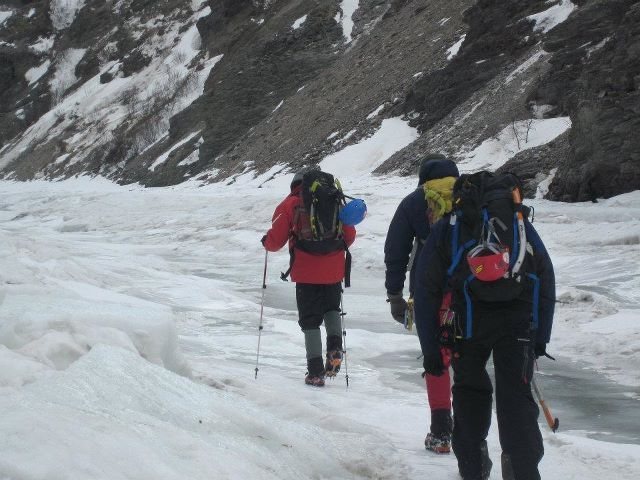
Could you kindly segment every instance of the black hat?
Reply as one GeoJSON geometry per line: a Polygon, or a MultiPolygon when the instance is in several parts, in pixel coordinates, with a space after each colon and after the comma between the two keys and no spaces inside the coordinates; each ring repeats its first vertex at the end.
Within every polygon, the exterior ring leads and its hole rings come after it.
{"type": "Polygon", "coordinates": [[[306,166],[299,169],[295,174],[291,182],[290,187],[292,189],[298,184],[302,182],[304,174],[313,171],[320,171],[321,169],[319,165],[309,165],[311,166],[306,166]]]}
{"type": "Polygon", "coordinates": [[[419,185],[421,185],[427,181],[430,180],[447,177],[459,177],[459,172],[456,164],[444,155],[439,153],[432,153],[426,155],[421,161],[418,173],[419,175],[419,185]]]}

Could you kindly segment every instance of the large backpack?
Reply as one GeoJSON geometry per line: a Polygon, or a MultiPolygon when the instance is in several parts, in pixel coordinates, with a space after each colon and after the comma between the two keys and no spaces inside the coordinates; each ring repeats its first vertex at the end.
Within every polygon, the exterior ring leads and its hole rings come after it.
{"type": "Polygon", "coordinates": [[[526,224],[530,209],[521,203],[522,191],[520,180],[514,174],[494,174],[487,171],[461,176],[454,186],[453,214],[450,221],[451,231],[451,263],[447,272],[449,285],[453,291],[459,311],[465,311],[465,317],[463,337],[470,338],[472,334],[473,314],[474,305],[503,303],[521,300],[533,304],[536,312],[538,281],[533,271],[533,252],[526,239],[526,224]],[[487,271],[489,266],[499,273],[487,271]]]}
{"type": "MultiPolygon", "coordinates": [[[[299,205],[295,209],[293,227],[291,234],[294,239],[294,249],[298,249],[311,254],[322,255],[338,251],[346,251],[347,255],[345,269],[345,287],[350,285],[349,277],[351,257],[343,236],[343,224],[340,218],[340,212],[346,203],[346,199],[339,181],[330,174],[316,169],[303,174],[301,185],[299,205]]],[[[285,281],[290,272],[291,268],[280,277],[285,281]]],[[[295,252],[291,250],[291,259],[290,266],[293,265],[295,252]]]]}
{"type": "Polygon", "coordinates": [[[339,217],[340,210],[345,205],[345,197],[342,191],[339,181],[330,174],[322,171],[314,170],[303,175],[300,193],[301,201],[295,210],[293,234],[296,238],[295,247],[303,251],[314,254],[324,254],[345,249],[343,237],[342,223],[339,217]]]}

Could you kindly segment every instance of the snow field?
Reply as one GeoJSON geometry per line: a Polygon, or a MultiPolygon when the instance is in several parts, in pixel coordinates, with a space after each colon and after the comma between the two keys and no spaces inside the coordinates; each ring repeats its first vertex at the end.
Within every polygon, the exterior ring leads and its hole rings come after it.
{"type": "MultiPolygon", "coordinates": [[[[196,188],[191,185],[147,190],[134,186],[118,187],[103,181],[3,183],[0,189],[0,257],[4,298],[0,336],[0,403],[8,413],[0,422],[7,448],[0,449],[0,475],[19,479],[206,478],[216,471],[216,478],[330,478],[411,478],[427,475],[448,480],[458,478],[454,458],[429,456],[422,447],[428,420],[417,339],[392,322],[384,298],[382,248],[389,220],[400,199],[414,188],[413,178],[343,178],[346,192],[366,198],[370,213],[361,226],[354,249],[353,287],[344,294],[350,386],[346,391],[343,372],[322,391],[303,386],[304,346],[297,322],[293,286],[277,279],[289,260],[285,250],[269,256],[264,322],[258,380],[254,379],[262,272],[264,255],[258,242],[290,181],[291,173],[265,183],[272,172],[251,180],[247,174],[230,187],[218,185],[196,188]],[[188,368],[171,368],[171,361],[188,368]]],[[[605,332],[612,344],[633,334],[632,312],[637,311],[637,262],[626,261],[627,281],[619,278],[619,267],[587,266],[594,251],[612,248],[633,258],[638,245],[621,242],[639,228],[638,195],[634,193],[597,204],[566,205],[537,200],[537,225],[555,261],[562,294],[551,346],[565,355],[579,355],[577,348],[598,346],[597,332],[605,332]],[[601,231],[607,226],[609,247],[601,245],[601,231]],[[615,229],[611,209],[626,228],[615,229]],[[611,329],[612,322],[626,322],[626,329],[611,329]],[[592,284],[602,287],[599,294],[584,290],[592,284]]],[[[566,424],[559,435],[544,431],[547,452],[541,466],[543,478],[596,479],[615,471],[618,478],[638,478],[640,447],[595,441],[566,424]]],[[[628,382],[637,384],[637,352],[620,353],[606,348],[591,361],[594,369],[609,373],[611,367],[618,367],[628,382]]],[[[495,464],[493,478],[500,478],[496,422],[488,439],[495,464]]]]}

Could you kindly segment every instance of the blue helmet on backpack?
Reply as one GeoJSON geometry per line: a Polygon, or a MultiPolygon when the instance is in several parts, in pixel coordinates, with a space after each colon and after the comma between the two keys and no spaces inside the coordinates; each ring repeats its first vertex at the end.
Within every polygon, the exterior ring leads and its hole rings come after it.
{"type": "Polygon", "coordinates": [[[340,211],[339,216],[339,220],[345,225],[353,226],[358,224],[365,218],[367,211],[366,203],[361,199],[353,199],[345,205],[340,211]]]}

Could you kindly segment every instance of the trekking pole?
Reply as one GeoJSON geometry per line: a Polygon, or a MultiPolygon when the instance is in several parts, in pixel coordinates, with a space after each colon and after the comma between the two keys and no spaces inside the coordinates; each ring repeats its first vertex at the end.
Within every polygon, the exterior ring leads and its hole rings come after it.
{"type": "Polygon", "coordinates": [[[556,417],[554,418],[549,407],[548,406],[545,401],[541,390],[538,385],[535,379],[532,376],[532,384],[534,392],[537,398],[544,413],[547,423],[549,427],[552,431],[554,433],[558,430],[559,426],[559,419],[556,417]]]}
{"type": "Polygon", "coordinates": [[[340,307],[341,311],[340,313],[342,334],[343,336],[343,345],[344,361],[345,371],[346,387],[349,388],[349,380],[347,359],[346,332],[345,324],[345,320],[344,318],[346,315],[343,304],[343,289],[341,292],[340,307]]]}
{"type": "Polygon", "coordinates": [[[263,329],[263,321],[264,301],[266,286],[267,263],[268,255],[268,251],[265,250],[265,256],[263,277],[261,302],[260,315],[259,328],[258,326],[259,334],[258,339],[257,354],[255,372],[255,379],[257,379],[258,373],[259,368],[258,368],[260,349],[261,334],[263,329]]]}

